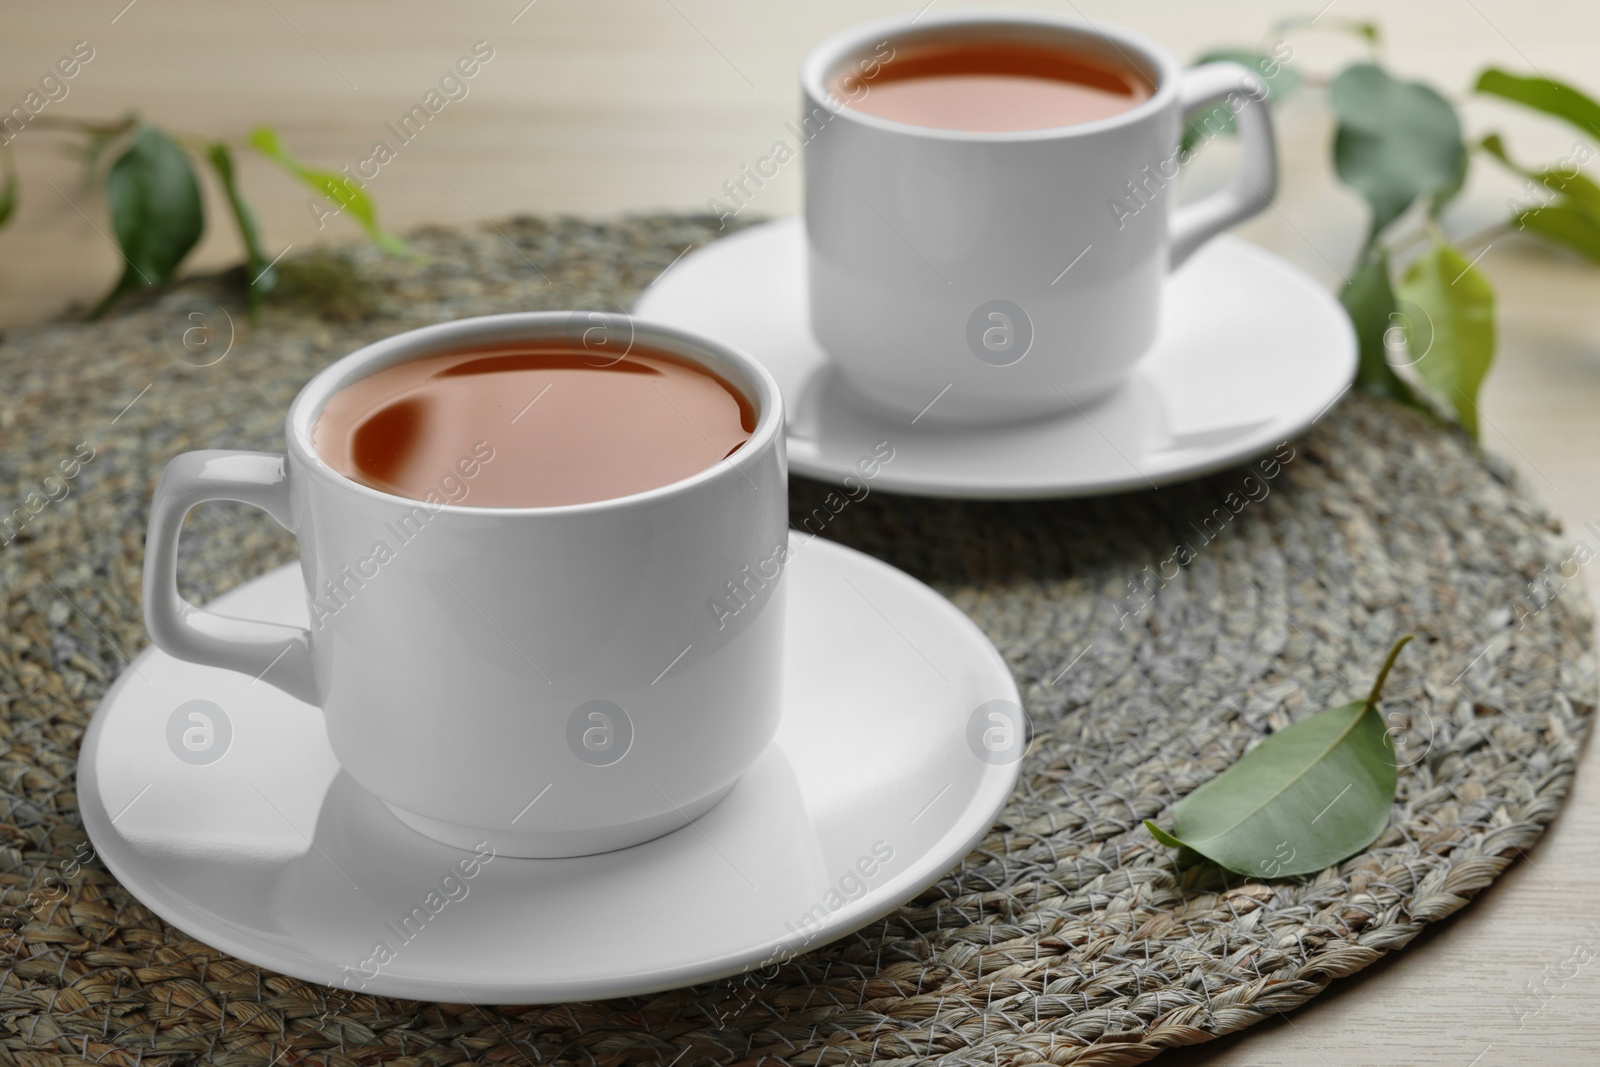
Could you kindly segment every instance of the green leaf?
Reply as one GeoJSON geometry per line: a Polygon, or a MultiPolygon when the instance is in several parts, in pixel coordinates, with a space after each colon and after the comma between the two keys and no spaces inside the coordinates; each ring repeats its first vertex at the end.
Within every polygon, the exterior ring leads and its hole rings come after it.
{"type": "Polygon", "coordinates": [[[1357,336],[1359,354],[1355,385],[1364,391],[1415,406],[1417,399],[1405,381],[1399,377],[1388,362],[1386,338],[1397,319],[1397,302],[1390,283],[1390,267],[1386,252],[1379,250],[1368,256],[1346,284],[1340,298],[1350,316],[1357,336]]]}
{"type": "Polygon", "coordinates": [[[1169,847],[1186,847],[1236,873],[1260,877],[1283,877],[1317,872],[1365,848],[1387,827],[1398,777],[1393,746],[1376,701],[1396,657],[1412,635],[1405,635],[1392,648],[1367,699],[1317,713],[1266,738],[1216,778],[1189,794],[1175,806],[1171,834],[1147,823],[1152,834],[1169,847]]]}
{"type": "Polygon", "coordinates": [[[1347,33],[1360,38],[1373,48],[1378,47],[1381,43],[1380,29],[1376,23],[1354,19],[1330,19],[1322,20],[1319,15],[1299,15],[1281,19],[1274,25],[1278,31],[1315,28],[1337,32],[1347,33]]]}
{"type": "MultiPolygon", "coordinates": [[[[1568,161],[1566,167],[1550,167],[1540,170],[1533,170],[1512,160],[1499,134],[1488,134],[1480,143],[1480,147],[1514,173],[1525,178],[1529,183],[1522,192],[1533,201],[1533,209],[1544,206],[1557,195],[1564,194],[1577,206],[1600,220],[1600,186],[1583,174],[1576,163],[1568,161]]],[[[1519,220],[1529,209],[1514,210],[1514,220],[1519,220]]]]}
{"type": "Polygon", "coordinates": [[[1183,842],[1161,828],[1151,820],[1145,819],[1144,823],[1149,833],[1161,844],[1170,848],[1183,848],[1187,847],[1183,842]]]}
{"type": "Polygon", "coordinates": [[[1527,180],[1523,193],[1525,201],[1511,200],[1512,219],[1518,227],[1576,252],[1600,264],[1600,187],[1580,171],[1575,163],[1563,168],[1553,167],[1534,171],[1512,160],[1499,134],[1489,134],[1482,140],[1480,147],[1512,171],[1527,180]],[[1532,206],[1522,208],[1524,201],[1532,206]]]}
{"type": "Polygon", "coordinates": [[[250,136],[250,144],[285,171],[328,199],[336,208],[338,213],[347,212],[359,223],[372,241],[393,254],[404,254],[407,250],[402,240],[379,227],[374,203],[354,181],[339,173],[306,167],[287,153],[275,131],[267,127],[258,127],[250,136]]]}
{"type": "Polygon", "coordinates": [[[1408,341],[1425,326],[1429,335],[1426,346],[1412,345],[1412,355],[1416,371],[1452,409],[1463,428],[1475,438],[1479,435],[1477,393],[1492,361],[1495,347],[1494,298],[1491,286],[1459,250],[1439,242],[1408,266],[1399,288],[1399,297],[1418,308],[1428,322],[1407,324],[1408,341]]]}
{"type": "Polygon", "coordinates": [[[1356,20],[1339,20],[1346,30],[1362,38],[1370,45],[1376,47],[1381,44],[1380,30],[1376,23],[1356,20]]]}
{"type": "Polygon", "coordinates": [[[1488,68],[1481,73],[1474,87],[1477,92],[1498,97],[1566,121],[1588,136],[1600,139],[1600,104],[1575,87],[1540,76],[1520,76],[1495,68],[1488,68]]]}
{"type": "MultiPolygon", "coordinates": [[[[1225,61],[1237,63],[1257,74],[1264,83],[1270,103],[1279,104],[1301,85],[1302,79],[1299,73],[1274,57],[1255,51],[1240,49],[1219,49],[1205,53],[1196,59],[1196,64],[1225,61]]],[[[1231,134],[1237,131],[1232,110],[1223,102],[1196,114],[1187,120],[1180,149],[1186,156],[1196,144],[1203,143],[1218,134],[1231,134]]]]}
{"type": "Polygon", "coordinates": [[[186,155],[163,131],[146,125],[137,131],[130,146],[113,164],[107,176],[106,192],[114,229],[125,263],[124,274],[90,314],[91,319],[100,315],[119,297],[130,290],[158,285],[170,280],[183,259],[199,240],[205,224],[197,179],[186,155]]]}
{"type": "Polygon", "coordinates": [[[1366,198],[1372,210],[1368,244],[1422,195],[1446,198],[1459,188],[1465,173],[1465,153],[1459,120],[1451,104],[1427,85],[1397,81],[1376,65],[1361,63],[1345,68],[1330,86],[1329,100],[1338,121],[1332,153],[1339,178],[1366,198]]]}
{"type": "Polygon", "coordinates": [[[1593,218],[1600,219],[1600,185],[1579,172],[1567,175],[1554,171],[1545,171],[1537,175],[1537,179],[1545,183],[1548,187],[1556,188],[1593,218]]]}
{"type": "Polygon", "coordinates": [[[261,296],[272,290],[277,280],[276,268],[272,267],[262,245],[258,221],[252,208],[244,198],[238,186],[232,155],[228,146],[221,142],[215,142],[207,147],[207,158],[224,190],[234,217],[246,255],[249,306],[253,312],[258,308],[261,296]]]}
{"type": "Polygon", "coordinates": [[[1515,217],[1518,226],[1574,251],[1600,265],[1600,218],[1585,207],[1574,203],[1564,202],[1522,212],[1515,217]]]}

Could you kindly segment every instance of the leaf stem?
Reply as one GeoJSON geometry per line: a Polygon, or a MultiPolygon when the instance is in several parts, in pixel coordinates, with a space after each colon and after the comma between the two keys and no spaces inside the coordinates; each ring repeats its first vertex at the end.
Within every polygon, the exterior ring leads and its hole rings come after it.
{"type": "Polygon", "coordinates": [[[1387,251],[1392,259],[1396,259],[1416,245],[1430,239],[1440,243],[1452,243],[1463,252],[1469,252],[1500,237],[1511,233],[1513,229],[1511,220],[1506,220],[1480,230],[1453,242],[1448,242],[1442,231],[1432,224],[1413,230],[1388,244],[1387,251]]]}
{"type": "Polygon", "coordinates": [[[1390,671],[1403,647],[1413,639],[1414,635],[1409,633],[1399,638],[1388,654],[1379,672],[1367,699],[1365,705],[1368,710],[1375,707],[1390,671]]]}
{"type": "Polygon", "coordinates": [[[129,116],[119,120],[96,121],[49,115],[40,115],[30,120],[43,128],[62,130],[108,136],[113,136],[126,132],[136,126],[138,121],[135,117],[129,116]]]}
{"type": "Polygon", "coordinates": [[[1428,230],[1424,227],[1419,227],[1396,239],[1386,247],[1391,258],[1395,258],[1415,245],[1423,242],[1431,236],[1428,230]]]}
{"type": "Polygon", "coordinates": [[[1500,237],[1512,233],[1511,220],[1506,220],[1469,235],[1456,243],[1462,252],[1469,252],[1481,244],[1487,244],[1500,237]]]}
{"type": "Polygon", "coordinates": [[[1436,244],[1445,243],[1445,237],[1436,220],[1430,217],[1423,220],[1421,224],[1403,235],[1387,243],[1379,241],[1375,234],[1370,247],[1383,247],[1392,262],[1416,245],[1430,241],[1436,244]]]}
{"type": "MultiPolygon", "coordinates": [[[[141,123],[137,116],[130,115],[118,120],[96,121],[49,115],[41,115],[31,120],[42,128],[76,132],[92,136],[115,137],[133,130],[141,123]]],[[[167,128],[163,128],[172,139],[199,155],[216,139],[167,128]]]]}

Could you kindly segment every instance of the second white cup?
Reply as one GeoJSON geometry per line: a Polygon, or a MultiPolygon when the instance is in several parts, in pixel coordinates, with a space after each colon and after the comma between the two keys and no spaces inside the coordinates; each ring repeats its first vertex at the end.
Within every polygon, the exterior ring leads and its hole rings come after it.
{"type": "MultiPolygon", "coordinates": [[[[1209,239],[1266,207],[1276,188],[1276,161],[1263,81],[1243,66],[1217,62],[1183,71],[1167,50],[1135,33],[1042,13],[928,13],[865,24],[829,38],[814,49],[801,68],[805,119],[813,133],[804,150],[810,320],[813,331],[852,390],[872,406],[924,423],[1003,423],[1071,410],[1115,389],[1154,340],[1165,276],[1209,239]],[[1012,41],[1084,53],[1136,70],[1153,89],[1147,99],[1113,117],[1054,128],[979,133],[907,124],[856,110],[832,90],[840,75],[886,68],[921,46],[1012,41]],[[1242,170],[1229,186],[1195,203],[1173,207],[1181,128],[1186,113],[1224,100],[1236,117],[1243,150],[1242,170]]],[[[846,77],[847,92],[871,93],[871,77],[846,77]]]]}

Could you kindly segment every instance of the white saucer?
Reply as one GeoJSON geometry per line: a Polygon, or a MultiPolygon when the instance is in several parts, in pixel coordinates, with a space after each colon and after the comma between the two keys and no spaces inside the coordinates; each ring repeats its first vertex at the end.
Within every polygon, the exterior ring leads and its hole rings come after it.
{"type": "Polygon", "coordinates": [[[687,256],[648,287],[635,306],[636,315],[700,332],[742,350],[764,364],[778,380],[789,407],[788,454],[792,471],[838,483],[884,440],[895,452],[873,480],[873,487],[932,496],[1009,499],[1078,496],[1159,486],[1218,470],[1253,457],[1306,430],[1345,392],[1354,376],[1357,354],[1355,334],[1342,307],[1322,286],[1280,258],[1238,239],[1223,237],[1211,242],[1169,280],[1157,343],[1116,393],[1079,413],[998,428],[954,429],[863,412],[849,402],[806,322],[803,228],[797,217],[749,228],[687,256]]]}
{"type": "MultiPolygon", "coordinates": [[[[884,916],[945,874],[985,835],[1012,790],[1026,736],[1016,687],[1000,655],[968,617],[925,585],[866,555],[797,533],[791,538],[786,711],[775,741],[721,803],[686,828],[633,848],[582,858],[538,860],[493,857],[464,878],[457,864],[470,854],[417,835],[341,771],[328,747],[320,711],[246,676],[180,662],[152,648],[142,653],[106,695],[87,730],[78,765],[78,797],[87,830],[103,862],[143,904],[184,932],[242,959],[298,978],[391,996],[462,1003],[550,1003],[642,994],[722,977],[818,946],[884,916]],[[179,740],[195,700],[212,701],[212,749],[183,759],[179,740]],[[979,756],[996,707],[1020,727],[1014,747],[979,756]]],[[[306,624],[304,588],[296,565],[241,585],[211,605],[224,614],[306,624]]]]}

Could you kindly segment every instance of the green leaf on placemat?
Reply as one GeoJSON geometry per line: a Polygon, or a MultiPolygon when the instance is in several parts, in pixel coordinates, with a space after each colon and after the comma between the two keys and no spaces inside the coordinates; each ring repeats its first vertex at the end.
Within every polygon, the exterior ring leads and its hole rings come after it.
{"type": "Polygon", "coordinates": [[[1464,171],[1465,150],[1459,120],[1451,104],[1433,89],[1420,83],[1397,81],[1376,65],[1361,63],[1345,68],[1329,87],[1329,102],[1338,120],[1333,149],[1335,167],[1340,179],[1367,199],[1372,211],[1368,243],[1423,195],[1445,199],[1460,187],[1464,171]]]}
{"type": "MultiPolygon", "coordinates": [[[[348,211],[373,241],[390,253],[403,255],[408,250],[400,238],[383,230],[378,224],[375,204],[353,180],[343,174],[306,167],[288,154],[275,131],[267,127],[257,127],[250,136],[250,144],[286,172],[325,197],[332,205],[327,210],[329,216],[348,211]]],[[[319,215],[319,225],[324,219],[319,215]]]]}
{"type": "Polygon", "coordinates": [[[1581,91],[1564,83],[1540,76],[1518,76],[1497,68],[1488,68],[1481,73],[1474,87],[1477,92],[1495,96],[1566,121],[1589,137],[1600,139],[1600,104],[1581,91]]]}
{"type": "MultiPolygon", "coordinates": [[[[1218,49],[1203,54],[1195,60],[1196,65],[1224,61],[1237,63],[1257,74],[1265,85],[1270,103],[1278,105],[1300,86],[1302,79],[1299,73],[1274,56],[1243,49],[1218,49]]],[[[1218,134],[1231,134],[1237,129],[1233,113],[1225,102],[1195,113],[1187,122],[1181,144],[1181,152],[1186,155],[1197,145],[1218,134]]]]}
{"type": "Polygon", "coordinates": [[[1440,242],[1409,265],[1400,283],[1399,298],[1415,306],[1427,321],[1404,323],[1416,371],[1455,413],[1460,424],[1475,439],[1478,435],[1478,390],[1491,364],[1495,350],[1494,297],[1490,283],[1458,249],[1440,242]]]}
{"type": "Polygon", "coordinates": [[[205,223],[197,179],[186,155],[168,135],[153,126],[140,127],[126,151],[114,162],[107,176],[106,191],[114,230],[126,265],[118,282],[91,312],[89,318],[98,318],[120,295],[132,290],[161,284],[171,279],[181,261],[199,240],[205,223]]]}
{"type": "Polygon", "coordinates": [[[1411,388],[1396,373],[1388,362],[1386,341],[1397,320],[1397,302],[1391,287],[1387,254],[1379,250],[1371,254],[1348,280],[1340,298],[1352,320],[1358,340],[1358,365],[1355,382],[1356,388],[1414,406],[1417,402],[1411,388]]]}
{"type": "Polygon", "coordinates": [[[1396,656],[1413,635],[1402,636],[1390,651],[1366,700],[1327,709],[1269,736],[1223,773],[1182,799],[1175,808],[1171,833],[1146,820],[1148,832],[1165,846],[1189,849],[1232,871],[1254,877],[1283,877],[1317,872],[1367,847],[1387,826],[1398,782],[1393,743],[1376,703],[1396,656]]]}
{"type": "Polygon", "coordinates": [[[224,190],[235,220],[245,251],[249,306],[253,313],[259,307],[261,296],[272,290],[277,280],[277,270],[271,266],[262,244],[258,222],[253,210],[242,194],[238,185],[231,151],[225,143],[215,142],[207,147],[207,158],[224,190]]]}

